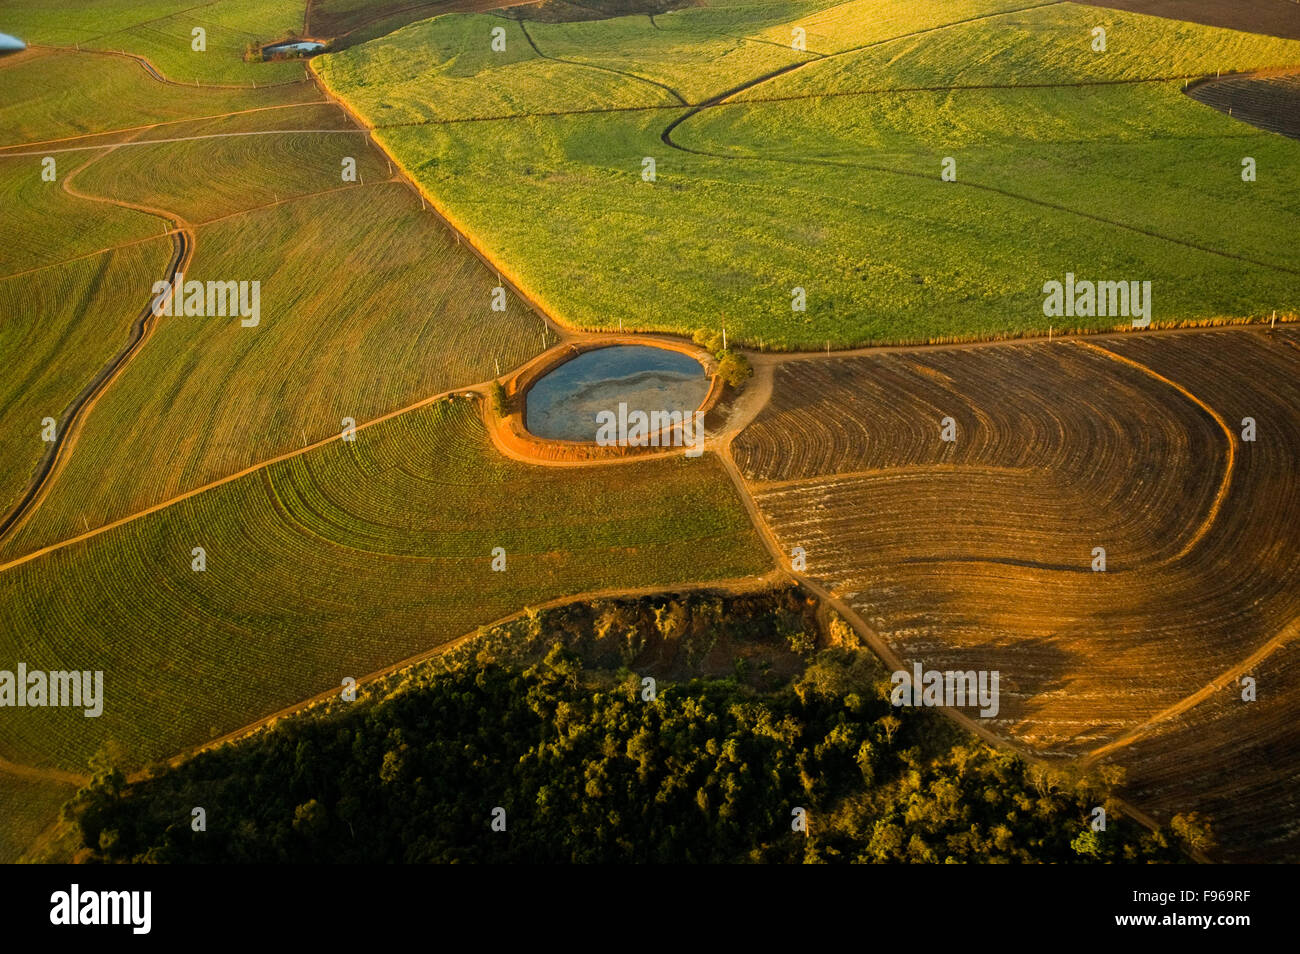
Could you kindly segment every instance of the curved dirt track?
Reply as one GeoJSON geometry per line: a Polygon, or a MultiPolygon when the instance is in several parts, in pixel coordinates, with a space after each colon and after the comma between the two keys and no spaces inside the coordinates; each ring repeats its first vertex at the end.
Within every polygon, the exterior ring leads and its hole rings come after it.
{"type": "MultiPolygon", "coordinates": [[[[41,459],[26,492],[0,521],[0,541],[4,541],[20,528],[39,505],[68,459],[85,420],[97,401],[123,371],[149,338],[157,324],[152,298],[139,313],[125,345],[82,389],[57,421],[56,436],[41,459]]],[[[146,206],[81,193],[72,186],[75,176],[102,155],[116,147],[109,148],[64,177],[62,188],[76,198],[115,205],[159,216],[168,222],[174,251],[161,279],[171,283],[192,259],[195,237],[189,226],[173,214],[146,206]]]]}
{"type": "MultiPolygon", "coordinates": [[[[992,526],[980,526],[980,532],[989,531],[979,545],[1006,546],[1006,553],[1020,552],[1025,522],[1046,515],[1054,524],[1035,534],[1027,548],[1042,553],[1055,553],[1064,542],[1085,544],[1099,525],[1118,533],[1131,533],[1140,538],[1141,547],[1121,559],[1111,572],[1116,578],[1142,576],[1147,566],[1164,565],[1187,555],[1198,555],[1202,542],[1233,531],[1216,531],[1216,517],[1225,504],[1231,504],[1233,433],[1215,407],[1184,391],[1205,413],[1200,421],[1184,410],[1161,416],[1165,409],[1133,378],[1124,378],[1116,385],[1124,398],[1151,403],[1161,440],[1151,445],[1134,439],[1136,430],[1131,424],[1117,425],[1116,420],[1124,415],[1101,413],[1089,418],[1082,430],[1103,451],[1099,460],[1089,461],[1077,441],[1072,442],[1059,416],[1049,406],[1051,402],[1032,388],[1016,388],[1015,397],[1024,400],[1023,414],[1009,413],[1008,409],[968,404],[969,416],[962,418],[961,432],[985,434],[971,461],[932,461],[921,448],[925,438],[897,416],[893,419],[906,434],[879,459],[855,459],[860,468],[847,463],[860,448],[853,442],[876,433],[877,423],[869,417],[873,398],[845,397],[840,406],[850,408],[842,420],[818,420],[813,426],[823,427],[817,439],[786,445],[765,408],[778,380],[784,385],[796,371],[774,362],[759,366],[756,389],[742,394],[715,445],[743,501],[779,566],[788,566],[788,537],[783,544],[781,536],[790,526],[777,500],[785,491],[804,495],[812,487],[825,496],[814,498],[813,511],[832,514],[841,504],[851,523],[874,518],[878,511],[876,499],[888,499],[884,512],[901,514],[913,533],[918,525],[940,523],[950,518],[951,511],[908,513],[908,506],[926,504],[934,493],[943,494],[955,483],[970,481],[967,509],[956,514],[959,520],[999,506],[999,502],[1021,491],[1026,505],[1008,515],[1014,518],[992,526]],[[1198,451],[1206,449],[1205,433],[1213,434],[1217,426],[1229,438],[1227,463],[1213,472],[1217,485],[1200,479],[1166,473],[1142,479],[1140,495],[1132,486],[1097,482],[1103,473],[1119,474],[1126,454],[1155,447],[1189,469],[1198,451]],[[1156,512],[1188,490],[1197,503],[1210,507],[1208,515],[1196,521],[1197,530],[1190,534],[1179,524],[1186,511],[1179,509],[1173,520],[1156,512]],[[1085,533],[1070,524],[1080,507],[1092,506],[1093,496],[1100,496],[1114,520],[1105,524],[1089,523],[1085,533]],[[735,436],[745,465],[753,471],[747,479],[733,458],[728,443],[735,436]],[[772,480],[755,480],[753,474],[788,466],[787,476],[772,480]],[[1151,521],[1166,520],[1176,526],[1166,534],[1147,529],[1151,521]],[[1044,475],[1067,473],[1076,484],[1066,488],[1044,475]],[[912,469],[887,463],[894,453],[912,462],[912,469]],[[1021,425],[1029,428],[1034,440],[1026,441],[1014,433],[1021,425]],[[815,453],[817,463],[809,464],[798,456],[804,449],[815,453]],[[889,487],[881,472],[890,470],[889,480],[899,479],[898,487],[889,487]],[[1001,461],[1006,454],[1016,458],[1013,464],[986,463],[1001,461]],[[769,527],[768,503],[772,512],[781,516],[769,527]],[[1027,454],[1024,446],[1041,440],[1041,445],[1027,454]],[[1183,426],[1189,433],[1181,441],[1176,433],[1183,426]],[[1090,476],[1086,469],[1096,463],[1098,474],[1090,476]],[[877,491],[888,496],[875,498],[877,491]],[[871,482],[882,477],[880,485],[871,482]]],[[[850,620],[887,665],[903,665],[898,646],[871,624],[855,592],[843,592],[834,573],[829,577],[818,568],[818,573],[797,574],[784,571],[762,579],[793,576],[850,620]]],[[[906,572],[898,577],[899,587],[914,586],[913,597],[928,578],[962,561],[948,553],[933,554],[932,546],[946,539],[940,527],[927,526],[914,539],[889,541],[906,572]]],[[[1029,696],[1017,726],[1006,732],[1001,725],[998,732],[958,711],[948,712],[957,722],[990,742],[1006,744],[1009,736],[1015,748],[1034,754],[1044,751],[1034,739],[1027,744],[1021,737],[1026,726],[1049,722],[1055,702],[1045,702],[1036,711],[1029,696]]],[[[1046,581],[1071,566],[1063,561],[1037,563],[1000,554],[974,561],[1011,574],[998,580],[996,585],[1019,586],[1030,580],[1030,585],[1058,586],[1046,581]],[[1015,573],[1016,568],[1034,573],[1015,573]]],[[[1152,729],[1189,712],[1213,694],[1205,689],[1182,698],[1114,742],[1091,750],[1094,757],[1110,754],[1116,748],[1145,740],[1152,729]]],[[[671,132],[687,118],[739,92],[806,64],[802,63],[777,72],[693,108],[664,130],[664,142],[675,148],[684,148],[671,141],[671,132]]],[[[945,365],[921,359],[918,364],[930,370],[917,372],[952,395],[965,395],[977,389],[956,387],[957,374],[944,381],[945,365]]],[[[331,695],[333,690],[265,718],[210,745],[237,737],[331,695]]],[[[1231,673],[1264,659],[1287,642],[1276,632],[1262,650],[1228,668],[1231,673]]],[[[1030,599],[1031,613],[1059,611],[1059,588],[1043,599],[1030,599]]],[[[435,650],[372,674],[374,678],[434,655],[470,637],[466,636],[435,650]]],[[[104,531],[107,527],[42,550],[0,567],[0,571],[55,549],[104,531]]],[[[176,498],[181,500],[264,467],[269,461],[176,498]]],[[[435,396],[360,426],[365,427],[436,400],[435,396]]],[[[573,336],[572,330],[554,322],[549,314],[533,302],[533,308],[562,333],[573,336]]],[[[1151,370],[1137,359],[1119,356],[1116,361],[1135,370],[1151,370]]],[[[830,366],[842,359],[800,354],[801,359],[830,366]]],[[[179,247],[169,272],[169,277],[181,266],[189,251],[179,247]]],[[[155,80],[169,83],[145,59],[135,56],[155,80]]],[[[1134,658],[1128,658],[1121,667],[1108,670],[1108,675],[1135,670],[1134,658]]],[[[1199,601],[1188,599],[1197,610],[1213,611],[1214,600],[1199,601]]],[[[306,448],[296,449],[273,460],[297,455],[330,442],[332,438],[306,448]]],[[[1084,728],[1085,735],[1071,739],[1070,750],[1079,751],[1073,743],[1082,737],[1087,746],[1096,741],[1084,728]]],[[[989,604],[972,601],[974,617],[989,611],[989,604]]],[[[0,762],[1,771],[42,771],[0,762]]],[[[466,236],[466,242],[490,268],[497,268],[466,236]]],[[[1215,562],[1217,568],[1229,566],[1241,553],[1234,549],[1232,556],[1215,562]]],[[[458,392],[486,390],[485,382],[452,390],[458,392]]],[[[616,593],[607,592],[561,598],[554,603],[616,593]]],[[[1260,599],[1278,599],[1276,590],[1259,589],[1260,599]]],[[[979,580],[986,570],[964,572],[967,580],[979,580]]],[[[448,228],[462,234],[458,227],[434,208],[448,228]]],[[[1159,373],[1152,372],[1156,379],[1181,387],[1159,373]]],[[[176,501],[168,501],[145,512],[150,514],[176,501]]],[[[788,397],[784,387],[775,387],[782,401],[788,397]]],[[[1133,808],[1131,814],[1152,823],[1143,813],[1133,808]]],[[[1158,753],[1154,760],[1163,766],[1169,762],[1158,753]]],[[[144,514],[136,514],[108,526],[115,526],[144,514]]],[[[849,540],[854,527],[841,528],[849,540]]],[[[1006,658],[1014,658],[1014,646],[1006,647],[1009,651],[1006,658]]],[[[758,156],[724,157],[768,160],[758,156]]],[[[1087,573],[1086,569],[1072,568],[1072,574],[1087,573]]],[[[1015,637],[1002,622],[1003,634],[1015,637]]],[[[10,528],[0,525],[0,539],[10,528]]],[[[867,349],[866,354],[877,355],[880,349],[867,349]]],[[[793,409],[786,403],[779,414],[793,409]]],[[[1127,698],[1124,706],[1134,705],[1134,699],[1127,698]]],[[[1183,804],[1166,800],[1162,806],[1183,804]]],[[[799,393],[798,400],[808,399],[807,393],[799,393]]],[[[954,606],[944,606],[943,611],[952,613],[954,606]]],[[[412,179],[407,185],[420,192],[412,179]]],[[[1224,588],[1212,595],[1221,599],[1224,588]]],[[[1142,344],[1134,348],[1141,358],[1142,344]]],[[[1083,383],[1071,375],[1074,386],[1083,383]]],[[[930,401],[926,391],[921,403],[930,401]]],[[[179,242],[182,231],[173,232],[179,242]]],[[[1221,678],[1210,685],[1222,686],[1221,678]]],[[[63,781],[78,779],[70,774],[63,781]]],[[[1115,715],[1115,726],[1123,722],[1115,715]]],[[[513,291],[528,300],[517,288],[513,291]]]]}

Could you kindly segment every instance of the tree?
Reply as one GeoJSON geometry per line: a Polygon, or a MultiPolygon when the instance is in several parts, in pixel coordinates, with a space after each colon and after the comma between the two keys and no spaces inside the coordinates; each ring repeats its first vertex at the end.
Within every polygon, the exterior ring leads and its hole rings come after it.
{"type": "Polygon", "coordinates": [[[752,374],[752,369],[747,359],[738,352],[730,350],[720,353],[718,366],[717,375],[724,383],[733,388],[739,389],[752,374]]]}
{"type": "Polygon", "coordinates": [[[501,417],[507,416],[509,412],[509,401],[504,387],[500,381],[493,381],[489,387],[489,391],[493,409],[496,414],[501,417]]]}

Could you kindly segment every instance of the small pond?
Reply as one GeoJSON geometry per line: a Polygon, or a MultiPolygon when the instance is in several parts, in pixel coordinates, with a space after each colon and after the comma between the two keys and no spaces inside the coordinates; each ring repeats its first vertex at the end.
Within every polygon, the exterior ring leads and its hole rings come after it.
{"type": "Polygon", "coordinates": [[[267,46],[262,49],[263,60],[274,59],[277,55],[286,56],[304,56],[319,52],[325,48],[325,43],[313,41],[298,41],[294,42],[285,42],[267,46]]]}
{"type": "Polygon", "coordinates": [[[597,429],[597,414],[604,410],[618,414],[620,402],[627,405],[627,411],[691,413],[699,408],[710,388],[710,380],[701,364],[689,355],[657,347],[640,345],[613,346],[586,351],[553,369],[537,380],[525,395],[524,426],[533,435],[547,439],[595,441],[597,429]]]}

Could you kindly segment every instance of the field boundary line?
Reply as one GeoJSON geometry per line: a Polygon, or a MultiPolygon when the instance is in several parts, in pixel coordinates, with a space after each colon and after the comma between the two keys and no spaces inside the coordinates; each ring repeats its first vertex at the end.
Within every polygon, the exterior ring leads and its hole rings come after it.
{"type": "MultiPolygon", "coordinates": [[[[1063,213],[1226,259],[1285,274],[1300,276],[1300,270],[1222,250],[1074,208],[988,184],[966,180],[959,180],[942,185],[956,185],[966,188],[988,192],[1017,201],[1063,213]]],[[[751,154],[713,152],[684,146],[665,140],[670,147],[688,153],[718,159],[737,161],[755,161],[797,166],[818,165],[848,169],[857,169],[932,182],[940,182],[932,175],[912,170],[861,162],[811,158],[798,159],[751,154]]]]}
{"type": "Polygon", "coordinates": [[[332,91],[325,80],[312,68],[310,59],[308,65],[309,75],[328,100],[339,106],[368,137],[372,145],[378,149],[420,201],[423,209],[431,210],[434,215],[456,239],[458,246],[463,242],[485,267],[495,274],[503,287],[507,287],[555,333],[560,343],[587,332],[583,329],[563,323],[541,301],[533,292],[527,291],[514,274],[487,254],[474,239],[429,192],[422,188],[413,173],[380,141],[374,137],[375,128],[356,112],[346,100],[332,91]]]}
{"type": "Polygon", "coordinates": [[[1300,617],[1295,617],[1280,631],[1243,660],[1224,671],[1200,689],[1155,714],[1120,737],[1093,750],[1083,757],[1081,764],[1087,767],[1119,749],[1130,745],[1144,736],[1153,728],[1187,712],[1218,692],[1228,687],[1236,679],[1277,651],[1283,649],[1300,634],[1300,617]]]}
{"type": "MultiPolygon", "coordinates": [[[[1169,76],[1031,83],[997,83],[899,87],[877,87],[866,89],[838,90],[755,97],[714,103],[707,100],[696,103],[590,107],[477,116],[435,118],[378,124],[372,127],[377,130],[411,128],[432,125],[509,121],[666,110],[693,109],[711,109],[793,102],[815,99],[874,96],[908,93],[946,93],[978,91],[1036,91],[1056,89],[1075,89],[1169,83],[1202,77],[1200,73],[1169,76]]],[[[1189,138],[1254,138],[1271,134],[1255,127],[1243,128],[1240,133],[1227,136],[1189,138]]],[[[678,147],[685,151],[692,151],[686,147],[678,147]]]]}
{"type": "Polygon", "coordinates": [[[1188,554],[1203,539],[1217,519],[1230,488],[1236,459],[1234,433],[1220,414],[1212,407],[1181,384],[1159,373],[1142,363],[1083,339],[1074,342],[1079,346],[1131,367],[1174,389],[1210,416],[1223,432],[1227,440],[1227,454],[1224,473],[1209,511],[1203,519],[1199,528],[1181,549],[1166,564],[1175,562],[1188,554]]]}
{"type": "MultiPolygon", "coordinates": [[[[302,193],[260,205],[228,213],[209,219],[190,223],[190,228],[194,230],[225,221],[232,218],[261,211],[301,200],[362,188],[391,183],[400,185],[400,180],[395,177],[367,183],[361,182],[308,193],[302,193]]],[[[172,227],[163,232],[128,241],[69,258],[0,276],[0,282],[47,269],[75,263],[82,260],[128,248],[164,237],[172,236],[182,230],[172,227]]]]}
{"type": "Polygon", "coordinates": [[[527,29],[525,20],[515,20],[529,45],[538,56],[550,61],[608,73],[632,79],[655,87],[670,94],[683,106],[687,105],[685,98],[675,89],[664,83],[623,70],[552,56],[542,52],[527,29]]]}
{"type": "MultiPolygon", "coordinates": [[[[0,154],[0,158],[42,156],[65,153],[147,146],[161,144],[236,137],[306,134],[365,134],[365,129],[291,129],[247,131],[206,134],[194,136],[143,140],[109,144],[59,148],[51,150],[40,150],[32,152],[13,152],[0,154]]],[[[311,105],[323,105],[318,102],[311,105]]]]}
{"type": "MultiPolygon", "coordinates": [[[[328,437],[253,464],[237,472],[230,474],[87,531],[42,547],[0,564],[0,574],[47,554],[84,541],[170,507],[203,493],[339,440],[341,434],[333,434],[328,437]]],[[[358,432],[434,403],[453,394],[473,391],[481,394],[489,382],[481,382],[475,385],[459,387],[447,390],[355,425],[354,431],[358,432]]]]}
{"type": "MultiPolygon", "coordinates": [[[[1130,328],[1056,333],[1049,337],[1038,331],[991,337],[947,341],[869,344],[831,351],[829,356],[825,350],[773,351],[751,352],[752,364],[776,365],[801,361],[829,361],[870,357],[880,355],[997,347],[1027,346],[1087,340],[1122,340],[1137,336],[1162,336],[1188,334],[1210,334],[1219,332],[1256,333],[1269,330],[1265,319],[1225,319],[1218,323],[1154,326],[1139,332],[1130,328]]],[[[1284,326],[1293,325],[1296,319],[1283,319],[1284,326]]],[[[1284,336],[1281,341],[1291,343],[1284,336]]]]}
{"type": "Polygon", "coordinates": [[[0,756],[0,774],[6,775],[28,781],[39,782],[54,782],[70,784],[81,788],[89,781],[89,777],[80,775],[66,770],[53,767],[39,767],[13,762],[0,756]]]}
{"type": "MultiPolygon", "coordinates": [[[[200,83],[187,83],[167,78],[150,60],[142,55],[122,50],[115,50],[74,47],[40,44],[30,44],[29,48],[77,54],[90,54],[122,57],[136,61],[150,77],[162,83],[189,89],[216,89],[249,90],[272,89],[285,86],[296,85],[307,81],[306,75],[301,79],[266,83],[261,86],[236,84],[200,83]]],[[[105,36],[117,35],[116,32],[105,36]]]]}
{"type": "MultiPolygon", "coordinates": [[[[761,590],[780,584],[784,578],[778,570],[771,570],[766,573],[676,584],[649,584],[644,586],[603,588],[565,595],[529,605],[424,651],[357,678],[355,685],[359,687],[437,658],[477,638],[483,630],[489,630],[524,617],[531,612],[556,608],[575,603],[603,599],[635,598],[712,590],[720,590],[732,594],[761,590]]],[[[315,706],[338,698],[341,687],[336,686],[285,707],[214,739],[184,750],[163,760],[163,764],[174,767],[204,752],[253,735],[281,719],[295,715],[315,706]]],[[[133,782],[148,777],[148,766],[128,777],[133,782]]],[[[0,760],[0,771],[12,764],[0,760]]],[[[29,766],[13,766],[22,769],[29,766]]]]}
{"type": "MultiPolygon", "coordinates": [[[[33,478],[18,503],[0,518],[0,543],[10,538],[22,528],[41,505],[66,465],[87,419],[95,406],[143,347],[157,327],[157,315],[152,297],[132,324],[126,345],[117,351],[76,395],[60,415],[55,439],[38,462],[33,478]]],[[[61,188],[70,195],[83,200],[129,208],[162,218],[177,227],[171,234],[174,250],[165,270],[165,279],[171,283],[192,259],[196,238],[183,219],[174,213],[135,203],[82,193],[72,185],[76,175],[117,147],[110,147],[76,168],[63,179],[61,188]]]]}
{"type": "MultiPolygon", "coordinates": [[[[195,122],[209,121],[265,111],[311,106],[330,105],[326,99],[293,103],[276,104],[201,116],[141,124],[136,126],[124,127],[73,136],[59,137],[51,139],[7,144],[0,147],[0,158],[4,158],[7,154],[5,150],[15,149],[135,132],[167,126],[195,122]]],[[[102,149],[118,143],[104,143],[102,149]]]]}
{"type": "Polygon", "coordinates": [[[838,51],[818,57],[811,58],[773,70],[753,78],[738,86],[718,94],[691,108],[687,113],[674,119],[661,133],[661,141],[673,148],[681,148],[671,140],[672,131],[703,110],[723,103],[737,95],[812,64],[860,52],[876,47],[948,29],[956,26],[1062,4],[1066,0],[1047,0],[1024,7],[971,17],[942,24],[936,26],[838,51]]]}

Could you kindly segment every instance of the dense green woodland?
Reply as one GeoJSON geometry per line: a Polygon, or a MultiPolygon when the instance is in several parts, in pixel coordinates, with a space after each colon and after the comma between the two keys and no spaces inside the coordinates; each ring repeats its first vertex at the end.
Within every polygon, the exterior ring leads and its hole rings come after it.
{"type": "Polygon", "coordinates": [[[456,668],[433,664],[353,703],[286,722],[236,745],[222,747],[131,787],[107,764],[70,806],[91,860],[178,862],[478,862],[1005,861],[1180,860],[1182,843],[1170,833],[1153,834],[1111,815],[1105,834],[1086,833],[1092,807],[1108,803],[1105,782],[1057,777],[976,741],[933,712],[890,707],[887,677],[873,657],[821,633],[822,651],[813,650],[789,590],[758,604],[751,596],[736,608],[717,597],[665,602],[625,600],[523,620],[515,628],[483,635],[484,650],[462,653],[456,668]],[[637,663],[664,656],[668,641],[696,644],[681,651],[696,666],[719,641],[732,648],[766,643],[775,657],[816,653],[798,675],[765,692],[750,675],[765,665],[736,667],[736,675],[659,683],[656,699],[643,701],[642,669],[588,670],[579,650],[611,638],[637,663]],[[491,650],[492,638],[552,646],[529,665],[491,650]],[[806,810],[809,834],[792,831],[794,808],[806,810]],[[193,807],[206,809],[207,831],[192,831],[193,807]],[[491,827],[496,807],[505,808],[505,832],[491,827]]]}

